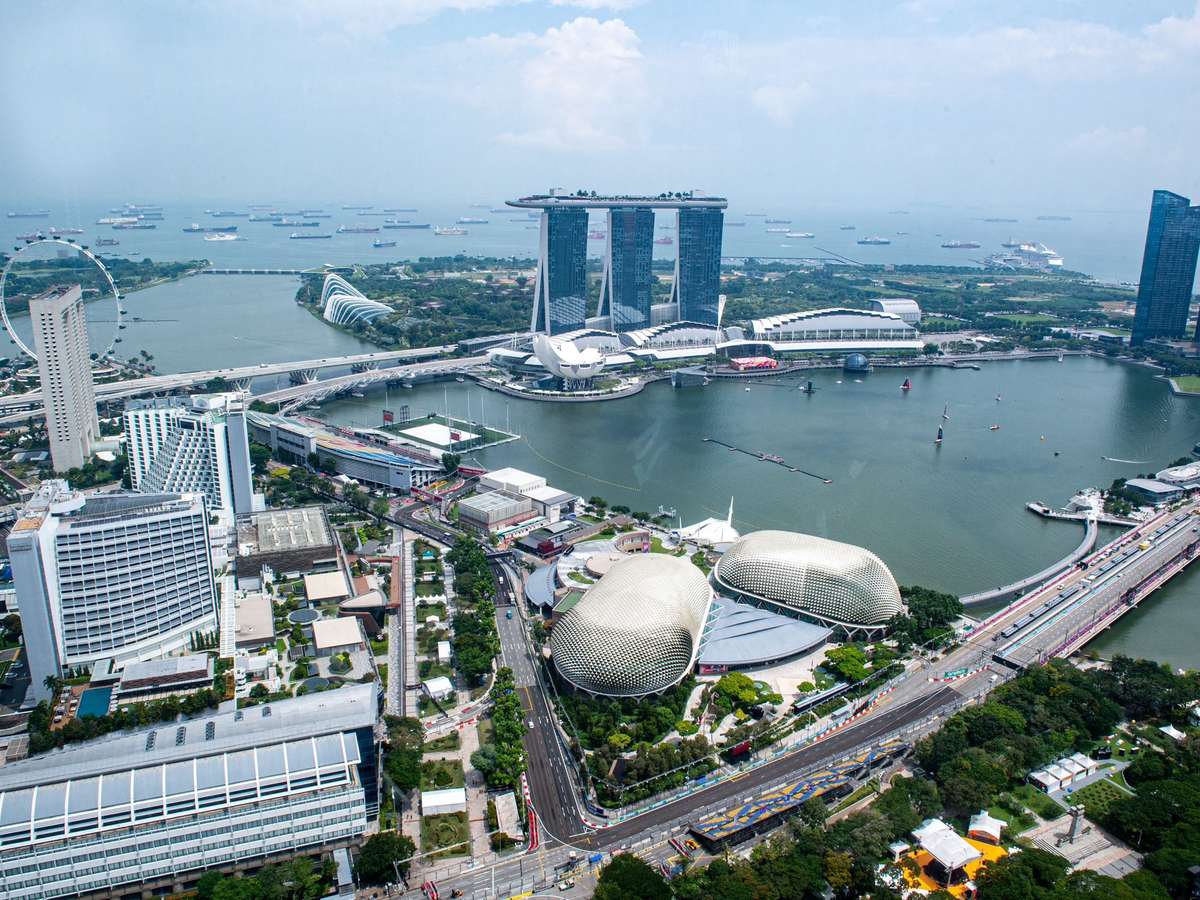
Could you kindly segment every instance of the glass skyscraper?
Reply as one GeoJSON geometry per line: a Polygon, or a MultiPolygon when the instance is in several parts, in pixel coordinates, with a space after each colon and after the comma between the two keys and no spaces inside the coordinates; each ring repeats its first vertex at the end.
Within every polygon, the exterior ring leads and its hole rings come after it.
{"type": "Polygon", "coordinates": [[[715,207],[679,208],[677,219],[677,257],[673,289],[674,299],[678,304],[680,320],[717,326],[719,317],[720,266],[723,229],[723,210],[715,207]]]}
{"type": "Polygon", "coordinates": [[[583,328],[586,316],[587,282],[586,265],[588,222],[587,208],[550,208],[543,211],[541,219],[539,266],[536,274],[534,310],[531,331],[557,334],[583,328]]]}
{"type": "Polygon", "coordinates": [[[608,250],[602,287],[600,315],[610,315],[612,331],[623,332],[648,327],[651,323],[651,307],[652,259],[655,215],[652,209],[641,207],[619,207],[608,210],[608,250]]]}
{"type": "Polygon", "coordinates": [[[1164,190],[1156,190],[1153,196],[1137,298],[1131,343],[1137,345],[1154,338],[1180,338],[1185,335],[1190,301],[1193,293],[1198,255],[1200,251],[1200,207],[1191,205],[1189,198],[1164,190]]]}

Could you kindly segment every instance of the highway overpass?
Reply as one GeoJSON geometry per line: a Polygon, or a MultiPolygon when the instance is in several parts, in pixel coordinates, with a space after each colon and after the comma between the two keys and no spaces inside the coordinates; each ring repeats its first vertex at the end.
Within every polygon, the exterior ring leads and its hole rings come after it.
{"type": "MultiPolygon", "coordinates": [[[[322,369],[356,367],[365,370],[394,365],[403,362],[435,358],[455,351],[454,344],[432,347],[374,352],[334,357],[232,367],[185,373],[154,375],[95,385],[95,394],[98,401],[132,397],[150,393],[174,391],[202,385],[219,376],[245,390],[254,378],[288,375],[295,381],[304,382],[316,381],[322,369]]],[[[40,388],[28,392],[0,397],[0,423],[10,423],[41,415],[42,393],[40,388]],[[19,412],[25,415],[12,415],[19,412]]]]}
{"type": "Polygon", "coordinates": [[[352,373],[327,379],[299,384],[257,395],[255,399],[270,403],[279,403],[285,412],[307,403],[316,402],[346,391],[384,381],[405,380],[414,380],[453,373],[486,363],[487,355],[431,361],[352,373]]]}

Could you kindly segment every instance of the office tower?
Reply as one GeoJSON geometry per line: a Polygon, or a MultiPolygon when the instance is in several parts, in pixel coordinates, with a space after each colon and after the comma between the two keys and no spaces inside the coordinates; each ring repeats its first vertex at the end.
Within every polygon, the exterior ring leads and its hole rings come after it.
{"type": "Polygon", "coordinates": [[[607,251],[602,285],[599,315],[610,316],[611,330],[618,332],[632,331],[650,326],[653,239],[655,217],[652,208],[630,206],[609,208],[607,215],[607,251]]]}
{"type": "Polygon", "coordinates": [[[252,480],[244,406],[240,394],[218,394],[131,401],[126,404],[125,421],[126,442],[131,484],[134,490],[145,493],[203,493],[209,510],[223,510],[234,516],[252,512],[252,480]]]}
{"type": "Polygon", "coordinates": [[[81,285],[55,287],[29,300],[29,309],[44,401],[45,417],[53,467],[57,473],[81,467],[91,455],[94,442],[100,437],[92,377],[90,355],[81,285]]]}
{"type": "Polygon", "coordinates": [[[1131,343],[1137,345],[1154,338],[1182,338],[1185,334],[1200,245],[1200,207],[1191,206],[1188,198],[1163,190],[1155,190],[1153,197],[1139,284],[1131,343]]]}
{"type": "Polygon", "coordinates": [[[531,331],[557,334],[583,328],[586,316],[587,280],[586,266],[588,217],[587,208],[547,208],[541,213],[539,264],[535,280],[534,303],[531,331]]]}
{"type": "Polygon", "coordinates": [[[8,548],[35,698],[48,699],[45,676],[61,676],[63,671],[109,659],[115,664],[158,656],[186,647],[193,631],[211,631],[216,625],[216,602],[207,514],[201,494],[83,494],[72,491],[64,480],[47,480],[28,503],[8,536],[8,548]]]}
{"type": "Polygon", "coordinates": [[[336,691],[316,692],[245,709],[229,709],[106,736],[0,765],[0,895],[7,897],[111,897],[180,895],[206,868],[245,869],[319,850],[327,852],[357,844],[379,813],[378,743],[374,735],[378,705],[375,685],[349,684],[336,691]]]}
{"type": "Polygon", "coordinates": [[[679,209],[677,215],[677,255],[672,300],[677,303],[679,320],[717,326],[719,322],[720,261],[721,257],[723,222],[723,209],[716,207],[685,207],[679,209]]]}

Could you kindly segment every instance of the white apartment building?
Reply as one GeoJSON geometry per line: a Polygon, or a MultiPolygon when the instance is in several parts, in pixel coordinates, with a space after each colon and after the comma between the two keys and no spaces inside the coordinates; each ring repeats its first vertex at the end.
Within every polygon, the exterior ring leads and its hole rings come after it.
{"type": "Polygon", "coordinates": [[[7,542],[32,680],[30,691],[35,699],[49,699],[45,676],[61,676],[64,670],[109,659],[117,669],[127,661],[154,658],[186,647],[191,633],[216,629],[216,596],[207,515],[202,494],[100,494],[87,496],[71,490],[65,480],[45,481],[15,522],[7,542]]]}
{"type": "Polygon", "coordinates": [[[208,509],[238,515],[251,513],[253,507],[252,476],[244,407],[241,395],[234,393],[128,401],[124,417],[127,451],[131,484],[134,490],[146,493],[175,492],[204,494],[208,509]]]}
{"type": "Polygon", "coordinates": [[[92,454],[92,448],[100,434],[95,399],[85,313],[81,286],[55,287],[28,301],[43,399],[53,469],[58,472],[81,467],[92,454]]]}
{"type": "Polygon", "coordinates": [[[0,767],[0,896],[16,898],[83,897],[178,894],[192,887],[204,869],[249,866],[311,850],[331,850],[358,842],[378,813],[378,748],[373,734],[378,705],[375,683],[315,693],[266,705],[205,715],[71,745],[0,767]]]}

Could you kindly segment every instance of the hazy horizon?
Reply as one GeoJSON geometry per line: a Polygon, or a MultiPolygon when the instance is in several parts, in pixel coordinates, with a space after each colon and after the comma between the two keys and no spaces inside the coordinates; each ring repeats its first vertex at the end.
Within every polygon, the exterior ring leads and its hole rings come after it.
{"type": "Polygon", "coordinates": [[[8,209],[24,204],[281,202],[490,203],[555,186],[613,191],[707,190],[730,197],[738,208],[975,208],[988,213],[1148,209],[1150,190],[1162,187],[1198,198],[1200,121],[1193,108],[1200,84],[1200,3],[1013,2],[1000,7],[968,0],[864,2],[834,12],[783,0],[683,3],[648,0],[416,0],[134,2],[101,6],[77,1],[0,8],[0,65],[7,102],[6,140],[0,143],[8,209]]]}

